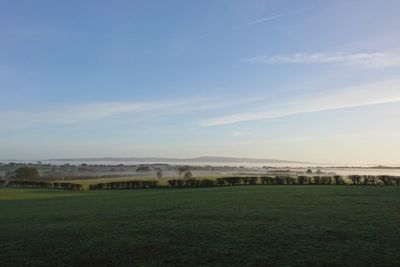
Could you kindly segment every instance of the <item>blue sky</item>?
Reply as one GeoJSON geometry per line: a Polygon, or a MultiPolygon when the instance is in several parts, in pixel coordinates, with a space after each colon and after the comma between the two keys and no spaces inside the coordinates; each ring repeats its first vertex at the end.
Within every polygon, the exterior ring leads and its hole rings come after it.
{"type": "Polygon", "coordinates": [[[183,157],[212,156],[236,156],[354,164],[399,164],[400,158],[400,16],[400,2],[396,0],[372,1],[222,1],[0,1],[0,159],[42,159],[58,157],[149,156],[183,157]]]}

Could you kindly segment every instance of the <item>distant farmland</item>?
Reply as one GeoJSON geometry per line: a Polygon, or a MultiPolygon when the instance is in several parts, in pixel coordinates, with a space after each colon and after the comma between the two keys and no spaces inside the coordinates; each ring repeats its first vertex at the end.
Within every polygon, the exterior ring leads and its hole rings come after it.
{"type": "Polygon", "coordinates": [[[168,265],[187,266],[191,265],[272,266],[286,265],[293,266],[400,266],[400,256],[398,250],[400,243],[400,187],[372,186],[320,186],[316,185],[292,186],[246,186],[179,189],[110,190],[80,191],[0,188],[0,266],[163,266],[168,265]]]}

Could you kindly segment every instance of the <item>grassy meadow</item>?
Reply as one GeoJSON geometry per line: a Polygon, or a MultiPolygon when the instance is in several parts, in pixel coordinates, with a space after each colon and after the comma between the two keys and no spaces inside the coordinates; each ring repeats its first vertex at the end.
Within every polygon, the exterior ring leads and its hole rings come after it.
{"type": "Polygon", "coordinates": [[[185,189],[162,189],[78,191],[0,188],[0,266],[220,266],[400,266],[400,188],[380,186],[277,186],[237,186],[185,189]]]}

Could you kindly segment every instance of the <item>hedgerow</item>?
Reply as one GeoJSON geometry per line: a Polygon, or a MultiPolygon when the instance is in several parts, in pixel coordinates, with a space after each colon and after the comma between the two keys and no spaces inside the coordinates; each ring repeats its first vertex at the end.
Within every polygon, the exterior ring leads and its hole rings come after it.
{"type": "MultiPolygon", "coordinates": [[[[389,186],[400,186],[400,177],[383,175],[379,176],[372,176],[352,175],[345,177],[337,175],[333,176],[293,176],[288,175],[284,176],[247,176],[241,177],[237,176],[231,177],[222,177],[214,179],[197,179],[193,178],[187,179],[172,179],[167,181],[168,183],[167,187],[174,188],[188,188],[203,187],[226,186],[236,186],[273,185],[343,185],[366,186],[382,185],[389,186]]],[[[13,187],[42,188],[77,190],[84,190],[83,185],[75,183],[63,182],[36,181],[16,180],[11,180],[7,182],[4,180],[0,180],[0,185],[4,186],[13,187]]],[[[129,180],[131,181],[123,181],[91,184],[88,189],[92,190],[136,189],[166,187],[159,184],[159,181],[129,180]]]]}
{"type": "Polygon", "coordinates": [[[8,186],[10,187],[37,188],[44,188],[57,189],[78,190],[82,190],[83,186],[80,184],[64,182],[58,182],[38,181],[32,181],[16,180],[12,180],[8,182],[8,186]]]}

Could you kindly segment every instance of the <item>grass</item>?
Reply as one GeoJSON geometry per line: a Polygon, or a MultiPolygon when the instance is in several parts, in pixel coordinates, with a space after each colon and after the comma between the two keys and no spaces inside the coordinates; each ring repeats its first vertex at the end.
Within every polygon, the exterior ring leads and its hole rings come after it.
{"type": "Polygon", "coordinates": [[[400,266],[400,187],[304,186],[239,186],[219,188],[92,191],[68,191],[25,189],[0,189],[0,266],[193,266],[367,266],[400,266]]]}

